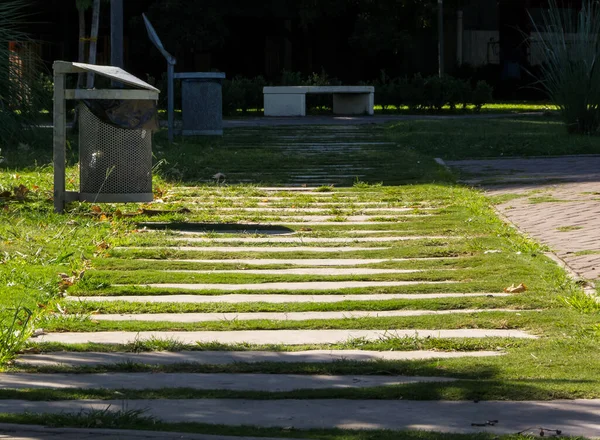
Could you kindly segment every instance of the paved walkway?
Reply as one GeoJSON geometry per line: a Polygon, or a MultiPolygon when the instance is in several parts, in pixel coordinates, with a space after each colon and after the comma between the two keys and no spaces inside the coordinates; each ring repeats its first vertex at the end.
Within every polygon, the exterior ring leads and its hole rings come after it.
{"type": "MultiPolygon", "coordinates": [[[[297,233],[310,229],[318,233],[320,224],[334,227],[321,229],[336,240],[345,240],[349,234],[358,238],[362,246],[354,246],[350,243],[343,247],[327,246],[329,240],[317,240],[313,242],[314,246],[295,246],[294,240],[281,240],[276,246],[264,246],[265,237],[254,237],[244,233],[245,229],[233,227],[233,223],[247,219],[253,221],[255,213],[246,209],[234,219],[229,206],[242,207],[240,193],[221,193],[219,187],[212,188],[206,199],[211,200],[217,198],[228,203],[226,207],[215,206],[213,210],[227,219],[233,218],[226,232],[222,227],[219,231],[237,235],[235,242],[228,246],[215,246],[213,242],[194,247],[198,238],[204,241],[201,231],[194,231],[200,235],[195,238],[186,236],[187,246],[178,247],[170,246],[168,252],[180,250],[177,259],[169,263],[186,262],[185,267],[216,274],[214,280],[205,274],[199,277],[191,271],[185,276],[166,271],[146,282],[150,285],[158,278],[163,284],[153,286],[158,292],[144,292],[139,285],[117,284],[128,282],[122,276],[120,266],[135,260],[137,255],[141,255],[139,244],[147,251],[153,247],[158,252],[165,252],[165,244],[174,241],[158,233],[146,243],[136,243],[147,239],[152,234],[139,234],[129,243],[123,243],[123,247],[111,250],[117,252],[111,258],[114,264],[110,274],[106,274],[112,286],[119,285],[119,296],[100,296],[112,292],[108,289],[96,290],[92,286],[87,293],[99,296],[69,297],[66,305],[70,307],[74,301],[97,301],[96,305],[89,308],[103,314],[103,305],[117,301],[129,311],[133,303],[152,305],[155,312],[177,311],[179,306],[199,306],[221,304],[225,310],[232,310],[236,315],[240,312],[258,313],[267,310],[279,310],[279,315],[261,316],[277,324],[279,328],[272,330],[263,329],[259,330],[245,329],[247,322],[238,322],[222,330],[206,331],[180,331],[183,324],[200,319],[222,321],[222,314],[200,315],[177,313],[159,317],[170,322],[170,331],[166,332],[158,327],[153,331],[137,331],[134,325],[131,331],[114,332],[108,331],[95,331],[95,326],[101,320],[82,323],[82,328],[71,332],[58,331],[36,338],[37,343],[54,342],[73,347],[73,351],[31,354],[22,357],[17,363],[22,367],[28,365],[45,366],[47,370],[54,372],[41,375],[14,374],[3,377],[8,388],[39,387],[52,394],[58,388],[78,386],[96,388],[98,384],[126,390],[141,387],[148,389],[165,386],[172,391],[169,397],[178,396],[177,390],[182,384],[197,388],[241,390],[274,387],[278,389],[320,389],[322,399],[293,400],[195,399],[155,399],[145,400],[127,399],[128,409],[148,409],[148,414],[168,422],[201,422],[215,424],[273,426],[279,427],[312,428],[393,429],[397,430],[416,429],[466,433],[476,432],[511,433],[538,426],[560,430],[569,435],[599,435],[600,427],[597,415],[600,410],[600,401],[516,402],[487,402],[475,403],[471,401],[452,402],[440,401],[368,400],[347,400],[334,398],[335,389],[341,387],[359,388],[376,385],[389,386],[408,380],[413,381],[411,387],[424,382],[426,387],[430,387],[430,381],[440,381],[438,370],[431,370],[432,377],[377,377],[386,372],[385,365],[375,362],[371,365],[365,364],[360,367],[371,373],[371,377],[363,378],[353,375],[342,377],[306,374],[301,377],[290,375],[276,375],[268,363],[296,363],[298,367],[307,368],[306,363],[368,362],[380,360],[405,362],[410,371],[411,365],[430,359],[467,357],[482,363],[488,358],[505,354],[503,341],[494,342],[495,351],[470,351],[463,347],[477,348],[477,344],[485,345],[485,337],[492,336],[535,339],[535,335],[516,328],[479,328],[475,325],[465,328],[453,328],[450,316],[457,312],[453,310],[445,310],[435,322],[421,324],[417,326],[395,330],[394,321],[374,328],[383,330],[348,328],[334,320],[334,314],[319,309],[329,309],[328,304],[337,303],[334,310],[338,313],[355,312],[362,316],[353,322],[358,327],[378,302],[401,299],[415,301],[421,301],[417,310],[411,310],[406,316],[416,313],[431,313],[429,301],[433,298],[458,298],[465,303],[490,298],[490,308],[497,297],[509,302],[510,294],[484,290],[462,289],[463,282],[438,286],[427,280],[421,272],[416,272],[414,278],[383,273],[381,279],[371,279],[366,274],[363,281],[345,278],[349,270],[396,270],[399,275],[414,266],[433,274],[440,266],[440,259],[435,252],[420,251],[421,258],[402,258],[413,254],[403,249],[413,245],[411,241],[398,240],[390,231],[399,233],[401,224],[408,229],[419,227],[423,216],[412,217],[394,212],[392,217],[383,219],[374,211],[367,211],[363,216],[345,217],[345,221],[332,222],[333,217],[311,215],[320,210],[321,205],[303,204],[298,213],[300,218],[282,205],[281,200],[295,205],[294,199],[300,197],[315,203],[330,202],[336,212],[364,199],[365,194],[382,194],[384,190],[362,191],[358,189],[336,190],[330,195],[307,187],[293,187],[289,188],[264,188],[256,190],[260,197],[264,221],[251,226],[244,223],[242,227],[277,233],[297,233]],[[332,346],[330,350],[313,350],[310,344],[330,344],[342,342],[350,342],[359,347],[367,341],[386,342],[405,337],[411,341],[430,339],[453,338],[457,344],[457,349],[450,348],[446,351],[416,350],[403,352],[385,351],[339,350],[332,346]],[[172,350],[187,348],[180,343],[218,343],[214,350],[221,348],[223,351],[127,353],[109,351],[117,349],[136,349],[135,344],[149,338],[157,343],[168,342],[172,350]],[[247,371],[259,371],[255,374],[209,375],[187,374],[183,362],[201,365],[212,365],[216,367],[229,364],[246,364],[247,371]],[[124,371],[109,374],[110,380],[105,380],[105,375],[80,375],[74,380],[55,367],[57,363],[74,366],[97,366],[124,371]],[[114,365],[118,362],[130,362],[157,365],[169,365],[169,375],[148,374],[134,371],[127,365],[114,365]],[[86,342],[121,344],[132,342],[131,346],[114,347],[106,346],[108,353],[77,353],[73,344],[86,342]],[[329,322],[319,322],[320,329],[305,330],[296,323],[281,325],[291,318],[329,322]],[[280,273],[278,279],[263,272],[278,269],[273,264],[295,272],[313,270],[312,275],[301,275],[301,280],[293,273],[280,273]],[[174,295],[172,291],[159,291],[169,286],[202,289],[197,291],[198,295],[174,295]],[[302,315],[285,313],[288,309],[271,305],[287,304],[290,312],[301,303],[305,303],[307,312],[302,315]],[[273,344],[293,344],[305,351],[277,351],[273,344]],[[312,292],[292,291],[294,287],[306,290],[307,286],[313,288],[318,284],[323,288],[318,296],[312,292]],[[255,267],[258,273],[246,272],[245,279],[230,271],[243,271],[246,265],[255,267]],[[206,295],[207,288],[214,289],[215,284],[227,290],[215,295],[206,295]],[[238,294],[234,292],[237,287],[244,290],[261,288],[252,294],[238,294]],[[327,270],[327,276],[335,276],[340,279],[335,282],[323,281],[323,270],[327,270]],[[343,288],[349,286],[357,288],[351,295],[343,295],[343,288]],[[240,351],[246,345],[255,343],[260,347],[247,347],[262,351],[240,351]],[[365,267],[375,262],[383,263],[383,267],[365,267]],[[364,302],[361,309],[348,300],[364,302]],[[495,426],[487,425],[487,420],[500,420],[495,426]],[[306,252],[306,260],[295,254],[300,251],[306,252]],[[371,239],[373,231],[380,233],[376,240],[371,239]],[[225,284],[221,281],[231,276],[231,284],[225,284]],[[219,268],[227,270],[227,277],[219,272],[219,268]],[[273,283],[278,283],[276,291],[271,290],[273,283]],[[186,259],[187,250],[195,251],[186,259]],[[273,222],[287,226],[277,228],[273,222]],[[155,293],[158,295],[141,295],[141,293],[155,293]],[[350,249],[349,253],[340,253],[346,249],[350,249]],[[268,248],[268,256],[263,254],[268,248]],[[386,286],[378,291],[378,286],[386,286]],[[281,251],[274,255],[275,250],[281,251]],[[215,271],[214,265],[219,265],[215,271]]],[[[329,124],[317,133],[310,127],[298,127],[292,130],[275,130],[270,145],[275,148],[283,145],[293,158],[308,151],[319,156],[323,151],[340,150],[335,159],[348,166],[356,166],[359,171],[364,164],[345,163],[355,160],[354,151],[359,150],[382,149],[370,131],[357,126],[348,125],[348,120],[341,118],[321,117],[296,119],[298,125],[313,125],[322,121],[329,124]],[[317,145],[301,140],[318,136],[317,145]],[[339,123],[346,125],[342,128],[335,125],[339,123]]],[[[93,409],[104,409],[111,404],[111,410],[122,408],[123,400],[113,401],[76,400],[46,401],[0,400],[0,413],[21,413],[25,411],[48,413],[78,413],[82,408],[93,409]]],[[[131,434],[105,433],[95,432],[89,435],[86,430],[79,435],[65,432],[58,434],[66,440],[75,438],[192,438],[209,440],[209,438],[189,436],[180,437],[163,434],[158,437],[145,433],[131,434]]],[[[263,118],[258,120],[246,119],[241,121],[249,128],[240,128],[240,132],[252,135],[257,130],[250,127],[268,123],[274,125],[289,125],[291,119],[267,120],[263,118]]],[[[202,204],[193,198],[194,193],[202,194],[207,189],[179,188],[179,196],[182,202],[202,204]],[[189,198],[181,195],[188,191],[189,198]]],[[[34,439],[52,438],[53,433],[27,432],[15,430],[12,438],[34,439]]],[[[325,181],[323,175],[331,171],[316,164],[310,185],[331,183],[330,178],[325,181]]],[[[141,259],[136,263],[150,271],[160,271],[168,267],[141,259]]],[[[350,118],[353,124],[367,124],[387,121],[383,118],[350,118]]],[[[303,185],[307,180],[304,174],[290,174],[289,185],[303,185]]],[[[412,207],[411,201],[399,198],[392,204],[399,209],[412,207]]],[[[337,169],[339,181],[346,182],[346,172],[343,166],[337,169]]],[[[452,220],[450,214],[442,212],[428,212],[429,218],[436,215],[452,220]]],[[[440,231],[426,231],[427,239],[439,238],[440,231]]],[[[448,259],[457,269],[462,257],[448,259]]],[[[157,321],[148,319],[148,327],[136,327],[151,329],[157,321]]],[[[393,309],[389,315],[398,321],[405,316],[395,316],[393,309]]],[[[452,272],[447,272],[449,281],[453,281],[452,272]]],[[[194,223],[190,223],[188,232],[193,231],[194,223]]],[[[243,315],[256,320],[257,315],[243,315]]],[[[220,241],[229,241],[230,237],[222,237],[220,241]]],[[[369,169],[364,169],[364,175],[368,177],[369,169]]],[[[452,243],[447,236],[443,243],[452,243]]],[[[125,321],[132,323],[127,317],[120,316],[125,321]]],[[[157,318],[154,312],[147,318],[157,318]]],[[[115,324],[105,320],[100,324],[115,324]]],[[[535,294],[534,289],[526,294],[535,294]]],[[[19,397],[28,395],[15,393],[19,397]]],[[[398,120],[407,117],[394,117],[398,120]]]]}
{"type": "MultiPolygon", "coordinates": [[[[568,436],[581,436],[592,438],[600,436],[600,400],[566,400],[546,402],[526,401],[522,402],[484,401],[476,403],[469,401],[348,400],[344,399],[286,400],[262,400],[228,399],[174,400],[164,399],[160,400],[132,400],[128,402],[128,409],[147,410],[147,415],[155,416],[166,422],[184,422],[271,427],[293,427],[298,429],[325,428],[362,429],[421,430],[461,433],[513,434],[524,430],[539,433],[538,427],[557,430],[568,436]],[[485,424],[493,420],[498,422],[493,426],[485,424]]],[[[110,406],[116,409],[122,405],[122,401],[75,401],[41,402],[0,400],[0,412],[12,413],[44,411],[48,413],[73,413],[83,408],[101,410],[110,406]]]]}
{"type": "Polygon", "coordinates": [[[498,205],[497,209],[521,230],[537,240],[548,245],[580,277],[590,280],[598,280],[600,276],[600,174],[600,156],[594,155],[526,159],[515,158],[480,160],[450,161],[446,164],[468,176],[464,182],[483,187],[490,196],[516,197],[498,205]]]}
{"type": "Polygon", "coordinates": [[[23,440],[92,440],[98,439],[103,440],[180,440],[282,440],[282,439],[247,437],[236,437],[196,434],[143,431],[121,430],[85,429],[53,428],[38,426],[31,426],[11,424],[0,424],[0,439],[23,440]]]}

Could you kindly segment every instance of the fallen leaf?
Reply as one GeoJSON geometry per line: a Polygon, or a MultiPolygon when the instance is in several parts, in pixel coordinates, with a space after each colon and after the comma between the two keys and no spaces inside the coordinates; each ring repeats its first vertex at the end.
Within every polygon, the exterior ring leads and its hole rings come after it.
{"type": "Polygon", "coordinates": [[[95,205],[91,207],[91,210],[96,213],[98,213],[98,214],[102,212],[102,208],[96,205],[95,205]]]}
{"type": "Polygon", "coordinates": [[[517,286],[516,287],[513,283],[511,286],[504,289],[504,292],[509,293],[521,293],[526,291],[527,290],[527,286],[524,284],[522,283],[517,286]]]}
{"type": "Polygon", "coordinates": [[[13,191],[14,193],[15,198],[19,199],[20,200],[24,199],[27,194],[29,191],[29,189],[23,185],[22,184],[17,187],[15,187],[13,191]]]}
{"type": "Polygon", "coordinates": [[[109,244],[105,241],[104,240],[96,243],[95,244],[97,249],[100,250],[105,250],[109,248],[109,244]]]}

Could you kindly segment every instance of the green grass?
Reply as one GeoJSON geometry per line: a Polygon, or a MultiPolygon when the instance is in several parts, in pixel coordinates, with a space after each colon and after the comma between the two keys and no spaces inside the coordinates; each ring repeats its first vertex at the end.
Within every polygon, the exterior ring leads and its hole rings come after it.
{"type": "MultiPolygon", "coordinates": [[[[453,384],[425,384],[361,390],[307,391],[288,393],[228,393],[220,391],[193,392],[185,389],[124,392],[127,399],[180,397],[281,398],[447,399],[451,400],[588,398],[600,397],[597,374],[600,358],[597,348],[600,338],[598,309],[554,262],[542,255],[547,249],[521,235],[498,219],[491,205],[511,198],[486,199],[480,192],[454,184],[454,176],[434,162],[432,157],[496,156],[514,154],[557,154],[562,151],[591,152],[597,147],[591,138],[562,138],[562,127],[553,118],[527,117],[496,120],[404,121],[385,128],[362,127],[353,131],[313,127],[230,131],[221,139],[187,139],[167,148],[163,132],[157,136],[157,160],[165,159],[155,178],[156,196],[164,202],[147,205],[101,205],[103,218],[88,204],[71,204],[65,217],[52,214],[50,168],[36,167],[32,157],[12,155],[11,168],[0,169],[0,193],[11,191],[0,203],[0,286],[1,316],[10,320],[19,304],[35,312],[32,323],[22,323],[29,330],[41,327],[50,332],[127,330],[131,331],[360,328],[407,329],[494,328],[527,330],[541,337],[535,341],[506,338],[450,339],[388,336],[374,342],[355,338],[339,344],[293,346],[209,343],[190,345],[165,337],[147,341],[136,340],[128,344],[67,344],[30,342],[26,349],[17,344],[6,348],[3,368],[14,371],[71,372],[151,371],[160,372],[257,372],[311,374],[394,374],[446,376],[461,379],[453,384]],[[71,351],[123,352],[235,350],[280,351],[320,349],[476,351],[502,350],[504,357],[375,363],[186,365],[163,366],[130,364],[81,368],[56,367],[41,369],[6,365],[6,361],[18,351],[33,353],[71,351]],[[62,295],[100,296],[181,294],[186,290],[137,287],[141,284],[170,282],[224,284],[340,280],[371,280],[454,281],[458,283],[327,291],[308,290],[292,292],[315,295],[332,294],[467,292],[500,292],[512,284],[526,283],[527,292],[499,298],[482,297],[286,304],[253,303],[229,304],[136,303],[62,300],[62,295]],[[159,250],[150,247],[172,244],[179,231],[206,233],[207,238],[268,236],[250,221],[270,221],[269,229],[313,237],[384,237],[390,235],[446,235],[452,238],[386,242],[384,250],[320,253],[308,251],[285,253],[270,252],[267,244],[259,253],[159,250]],[[456,315],[293,321],[215,321],[187,324],[173,322],[101,321],[93,319],[99,313],[279,312],[376,310],[448,310],[469,308],[493,310],[480,313],[456,315]],[[387,261],[363,267],[423,270],[410,274],[344,276],[166,273],[162,270],[231,270],[302,267],[283,264],[254,266],[233,259],[281,258],[304,259],[344,258],[408,258],[404,261],[387,261]],[[288,213],[274,212],[267,215],[241,210],[262,204],[277,208],[316,208],[332,218],[360,212],[365,202],[412,208],[416,217],[386,213],[383,206],[371,218],[387,217],[383,224],[292,225],[288,213]],[[243,181],[272,185],[288,185],[291,172],[308,173],[312,168],[349,162],[353,165],[370,165],[364,176],[338,179],[347,187],[324,185],[317,192],[303,195],[284,190],[269,193],[243,181]],[[280,147],[279,136],[297,136],[300,142],[313,143],[315,134],[339,143],[361,139],[392,140],[398,144],[366,147],[350,155],[346,149],[311,156],[308,149],[291,154],[280,147]],[[218,171],[228,175],[226,184],[202,183],[218,171]],[[76,278],[74,286],[60,285],[60,272],[76,278]],[[13,195],[20,183],[31,190],[23,200],[13,195]],[[222,259],[227,261],[198,263],[190,259],[222,259]],[[516,312],[492,311],[505,307],[516,312]]],[[[109,399],[103,390],[23,391],[1,390],[0,397],[39,400],[86,398],[109,399]]],[[[294,432],[286,434],[319,438],[391,438],[391,434],[326,431],[294,432]]],[[[90,421],[84,413],[78,417],[46,416],[41,423],[83,425],[90,421]]],[[[157,422],[155,429],[187,429],[217,433],[228,430],[202,425],[168,425],[157,422]]],[[[110,427],[138,427],[135,413],[103,422],[110,427]]],[[[282,431],[227,428],[243,434],[283,435],[282,431]]],[[[0,416],[0,420],[35,422],[35,415],[0,416]]],[[[68,167],[70,188],[77,183],[77,169],[68,167]]],[[[203,290],[188,292],[197,295],[222,295],[228,292],[203,290]]],[[[415,434],[415,438],[435,439],[435,434],[415,434]]],[[[332,180],[343,172],[332,166],[332,180]]],[[[361,247],[379,247],[372,243],[360,243],[361,247]]],[[[281,289],[267,293],[291,293],[281,289]]]]}
{"type": "Polygon", "coordinates": [[[581,226],[574,226],[570,225],[572,226],[561,226],[555,229],[558,231],[561,232],[570,232],[582,229],[584,228],[581,226]]]}
{"type": "Polygon", "coordinates": [[[402,146],[411,146],[419,153],[452,160],[472,158],[523,156],[543,156],[585,154],[600,154],[600,145],[594,136],[570,135],[557,117],[523,117],[515,118],[468,120],[402,121],[390,125],[388,129],[388,137],[402,146]]]}

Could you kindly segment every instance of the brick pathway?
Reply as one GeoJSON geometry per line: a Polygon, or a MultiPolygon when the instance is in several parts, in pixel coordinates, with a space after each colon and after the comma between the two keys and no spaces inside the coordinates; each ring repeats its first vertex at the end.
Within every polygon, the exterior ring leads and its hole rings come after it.
{"type": "Polygon", "coordinates": [[[460,171],[464,182],[483,187],[490,196],[513,195],[517,197],[497,205],[499,211],[528,235],[546,244],[580,276],[589,280],[597,280],[600,276],[600,234],[598,230],[600,226],[600,156],[594,155],[523,159],[516,158],[481,160],[448,161],[447,165],[460,171]]]}

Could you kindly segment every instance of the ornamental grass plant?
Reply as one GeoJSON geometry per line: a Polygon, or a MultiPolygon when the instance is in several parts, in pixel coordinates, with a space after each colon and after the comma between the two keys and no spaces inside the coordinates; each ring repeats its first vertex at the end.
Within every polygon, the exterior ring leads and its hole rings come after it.
{"type": "Polygon", "coordinates": [[[540,82],[552,101],[558,107],[569,132],[580,134],[598,134],[600,125],[600,0],[584,0],[581,10],[574,16],[572,9],[559,7],[556,0],[550,0],[550,8],[542,14],[542,20],[536,23],[532,18],[534,28],[532,44],[540,44],[541,70],[540,82]]]}

